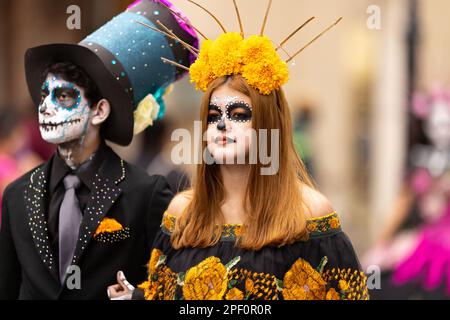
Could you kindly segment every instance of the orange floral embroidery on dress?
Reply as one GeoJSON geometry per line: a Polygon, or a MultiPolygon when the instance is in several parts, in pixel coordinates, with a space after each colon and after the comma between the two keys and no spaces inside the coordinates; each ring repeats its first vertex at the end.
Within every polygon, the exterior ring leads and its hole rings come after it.
{"type": "MultiPolygon", "coordinates": [[[[249,300],[260,299],[313,300],[368,299],[368,290],[366,284],[366,278],[363,272],[349,268],[345,269],[325,269],[328,260],[325,256],[315,270],[305,259],[298,259],[285,274],[282,280],[278,279],[273,275],[265,273],[259,273],[240,268],[233,268],[241,258],[237,257],[225,265],[221,261],[218,257],[211,256],[184,272],[174,273],[165,264],[165,257],[160,250],[156,249],[152,252],[148,267],[149,275],[148,281],[142,284],[146,299],[169,299],[204,300],[249,300]]],[[[307,220],[307,230],[311,236],[319,236],[323,233],[338,232],[342,229],[338,214],[334,212],[324,217],[307,220]]],[[[234,240],[243,233],[243,225],[224,225],[222,231],[222,240],[234,240]]],[[[161,226],[163,230],[170,233],[175,229],[176,217],[165,212],[161,226]]]]}
{"type": "Polygon", "coordinates": [[[341,225],[337,211],[330,214],[322,217],[309,219],[307,221],[307,229],[311,237],[312,236],[320,236],[321,234],[333,232],[339,232],[341,229],[341,225]]]}
{"type": "Polygon", "coordinates": [[[340,296],[338,292],[333,288],[332,288],[327,292],[326,296],[326,300],[340,300],[340,296]]]}
{"type": "MultiPolygon", "coordinates": [[[[341,224],[337,212],[334,212],[326,216],[307,220],[307,230],[311,236],[319,236],[322,234],[332,232],[337,232],[341,230],[341,224]]],[[[243,234],[244,230],[244,226],[240,224],[226,224],[222,226],[221,239],[225,241],[234,241],[243,234]]],[[[176,222],[176,217],[172,215],[165,211],[163,218],[161,226],[165,232],[170,234],[174,231],[176,222]]]]}
{"type": "Polygon", "coordinates": [[[325,281],[330,282],[337,282],[337,285],[341,292],[341,298],[348,300],[368,300],[369,298],[366,275],[361,271],[348,268],[344,269],[338,268],[334,268],[324,271],[324,277],[325,281]]]}
{"type": "Polygon", "coordinates": [[[144,296],[146,300],[174,300],[177,282],[177,274],[165,265],[166,256],[158,249],[154,249],[151,254],[150,260],[148,264],[148,280],[139,285],[138,287],[144,290],[144,296]]]}
{"type": "Polygon", "coordinates": [[[298,259],[291,268],[285,275],[283,282],[284,286],[282,293],[285,300],[311,300],[324,299],[326,292],[326,283],[321,276],[320,273],[313,269],[309,263],[302,259],[298,259]]]}
{"type": "Polygon", "coordinates": [[[323,258],[316,270],[306,261],[300,258],[296,261],[285,275],[282,281],[270,274],[254,272],[240,268],[233,268],[240,258],[235,258],[225,266],[218,257],[209,257],[190,269],[185,273],[174,273],[165,264],[165,257],[159,250],[154,249],[148,266],[149,274],[149,279],[138,287],[143,288],[146,299],[160,299],[171,300],[175,299],[177,288],[181,288],[182,299],[191,300],[253,300],[257,299],[274,300],[282,298],[286,300],[330,300],[353,299],[369,299],[365,276],[361,271],[350,269],[331,269],[323,271],[328,258],[323,258]]]}
{"type": "Polygon", "coordinates": [[[349,268],[345,269],[338,269],[334,268],[323,272],[324,267],[327,262],[326,256],[319,265],[317,270],[313,269],[310,264],[302,259],[297,260],[290,270],[286,274],[283,282],[284,286],[282,293],[285,300],[318,300],[316,299],[325,300],[365,300],[369,299],[368,290],[366,283],[366,277],[363,272],[349,268]],[[333,286],[334,283],[338,283],[336,287],[333,286]]]}
{"type": "Polygon", "coordinates": [[[244,298],[244,293],[240,290],[237,288],[233,288],[227,292],[225,299],[228,300],[243,300],[244,298]]]}
{"type": "Polygon", "coordinates": [[[221,300],[223,297],[227,289],[227,270],[217,257],[209,257],[199,264],[189,269],[186,274],[183,289],[183,295],[186,300],[221,300]]]}
{"type": "Polygon", "coordinates": [[[174,230],[175,229],[176,217],[171,215],[166,212],[165,212],[163,216],[162,223],[162,225],[161,225],[167,232],[172,233],[174,230]]]}

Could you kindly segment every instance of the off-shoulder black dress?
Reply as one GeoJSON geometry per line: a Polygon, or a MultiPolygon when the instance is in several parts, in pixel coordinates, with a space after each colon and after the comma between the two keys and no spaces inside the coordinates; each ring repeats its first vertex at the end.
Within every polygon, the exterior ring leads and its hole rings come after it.
{"type": "Polygon", "coordinates": [[[172,300],[176,299],[195,300],[240,300],[267,299],[271,300],[284,299],[333,299],[369,299],[365,275],[361,270],[359,262],[349,238],[342,230],[338,214],[334,212],[327,216],[307,221],[308,239],[281,247],[265,247],[259,251],[244,250],[235,246],[235,241],[242,229],[242,225],[224,225],[221,242],[211,247],[205,248],[185,248],[177,250],[171,246],[170,236],[175,226],[176,218],[166,212],[161,225],[161,229],[157,235],[148,265],[148,279],[140,285],[134,294],[134,298],[142,296],[150,300],[172,300]]]}

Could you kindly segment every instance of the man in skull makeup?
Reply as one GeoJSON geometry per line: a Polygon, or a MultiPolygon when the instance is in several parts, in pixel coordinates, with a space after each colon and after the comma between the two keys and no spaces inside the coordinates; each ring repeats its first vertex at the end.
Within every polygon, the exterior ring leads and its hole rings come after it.
{"type": "MultiPolygon", "coordinates": [[[[93,103],[100,105],[106,103],[106,101],[101,101],[98,89],[95,88],[94,96],[89,98],[85,89],[72,82],[70,82],[63,79],[68,76],[64,72],[64,68],[80,72],[76,70],[76,66],[65,63],[53,64],[47,74],[46,79],[42,87],[41,100],[38,111],[40,128],[43,139],[54,144],[59,144],[74,140],[79,140],[80,137],[85,138],[88,130],[89,122],[91,118],[93,103]]],[[[78,144],[83,145],[81,140],[78,144]]],[[[76,166],[73,163],[71,167],[76,166]]],[[[67,160],[70,160],[70,156],[67,160]]]]}
{"type": "Polygon", "coordinates": [[[184,42],[194,48],[198,46],[198,39],[180,12],[167,1],[142,0],[136,2],[125,11],[78,44],[51,44],[29,49],[25,58],[27,80],[31,95],[37,107],[41,135],[43,139],[57,146],[57,151],[50,160],[13,182],[4,193],[0,234],[0,299],[107,299],[107,286],[116,282],[116,270],[123,270],[134,283],[145,276],[148,254],[165,209],[173,196],[164,177],[147,175],[144,171],[121,160],[105,142],[105,139],[120,145],[129,145],[133,135],[163,116],[164,104],[162,98],[170,85],[186,73],[160,61],[161,54],[168,54],[178,61],[189,65],[194,59],[182,44],[160,34],[155,34],[135,21],[151,26],[162,23],[181,34],[184,42]]]}

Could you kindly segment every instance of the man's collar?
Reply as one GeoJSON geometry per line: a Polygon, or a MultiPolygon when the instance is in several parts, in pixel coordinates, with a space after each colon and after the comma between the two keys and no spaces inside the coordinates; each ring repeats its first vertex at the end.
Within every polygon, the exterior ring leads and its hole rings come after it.
{"type": "Polygon", "coordinates": [[[63,179],[66,175],[72,172],[72,170],[65,162],[60,156],[57,150],[56,149],[54,157],[53,155],[51,166],[50,169],[50,177],[49,188],[50,194],[54,193],[54,192],[59,184],[63,179]]]}
{"type": "Polygon", "coordinates": [[[93,184],[95,175],[99,170],[106,157],[107,151],[107,147],[105,143],[101,143],[99,147],[89,160],[84,163],[78,168],[74,172],[87,187],[91,190],[93,189],[93,184]]]}
{"type": "Polygon", "coordinates": [[[77,175],[83,183],[85,185],[91,190],[92,190],[94,178],[99,169],[106,157],[108,150],[106,143],[102,142],[96,152],[84,163],[80,167],[75,170],[72,170],[61,157],[57,150],[52,160],[50,179],[50,193],[53,193],[58,185],[64,178],[67,175],[72,173],[77,175]]]}

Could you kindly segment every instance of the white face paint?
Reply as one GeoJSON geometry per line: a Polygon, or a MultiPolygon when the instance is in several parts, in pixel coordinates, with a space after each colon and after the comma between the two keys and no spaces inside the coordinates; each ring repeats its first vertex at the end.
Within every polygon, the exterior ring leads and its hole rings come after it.
{"type": "Polygon", "coordinates": [[[40,130],[43,139],[48,142],[55,144],[59,144],[81,139],[85,136],[90,122],[91,114],[90,102],[86,99],[84,90],[76,85],[60,78],[52,74],[48,74],[41,91],[41,102],[38,109],[40,130]]]}
{"type": "Polygon", "coordinates": [[[428,137],[431,141],[435,147],[442,150],[450,148],[450,105],[446,102],[441,100],[437,100],[431,107],[430,112],[426,120],[425,131],[428,137]]]}
{"type": "Polygon", "coordinates": [[[252,112],[251,101],[249,97],[237,91],[230,88],[225,84],[214,91],[211,97],[208,115],[208,125],[206,134],[207,140],[207,146],[209,151],[217,163],[229,164],[238,163],[242,163],[240,159],[245,160],[249,152],[252,139],[251,133],[252,125],[252,112]]]}

